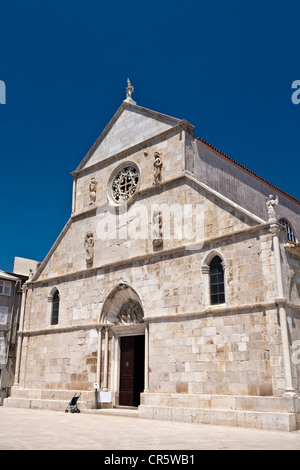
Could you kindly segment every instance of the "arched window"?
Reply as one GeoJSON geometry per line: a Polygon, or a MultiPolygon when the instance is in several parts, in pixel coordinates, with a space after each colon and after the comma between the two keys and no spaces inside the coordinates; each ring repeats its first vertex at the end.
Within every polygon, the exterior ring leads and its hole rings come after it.
{"type": "Polygon", "coordinates": [[[279,220],[279,223],[285,227],[288,241],[295,242],[293,243],[298,243],[298,241],[292,228],[290,224],[287,220],[282,218],[282,219],[279,220]]]}
{"type": "Polygon", "coordinates": [[[221,304],[225,303],[224,277],[224,272],[221,258],[219,256],[215,256],[210,263],[210,287],[211,305],[221,304]]]}
{"type": "Polygon", "coordinates": [[[60,301],[59,296],[59,292],[60,291],[56,290],[52,298],[52,308],[51,321],[51,325],[56,325],[58,324],[59,312],[59,303],[60,301]]]}

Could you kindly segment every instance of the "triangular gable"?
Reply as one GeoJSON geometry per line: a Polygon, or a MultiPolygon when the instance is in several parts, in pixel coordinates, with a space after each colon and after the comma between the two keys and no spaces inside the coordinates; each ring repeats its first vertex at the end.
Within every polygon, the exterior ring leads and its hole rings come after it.
{"type": "Polygon", "coordinates": [[[124,101],[114,116],[99,137],[95,143],[76,170],[76,172],[89,167],[123,151],[176,126],[181,120],[129,103],[124,101]]]}
{"type": "Polygon", "coordinates": [[[38,280],[44,271],[52,257],[54,253],[67,233],[70,228],[72,224],[72,218],[70,218],[65,226],[61,232],[43,261],[38,268],[35,273],[31,281],[35,281],[38,280]]]}

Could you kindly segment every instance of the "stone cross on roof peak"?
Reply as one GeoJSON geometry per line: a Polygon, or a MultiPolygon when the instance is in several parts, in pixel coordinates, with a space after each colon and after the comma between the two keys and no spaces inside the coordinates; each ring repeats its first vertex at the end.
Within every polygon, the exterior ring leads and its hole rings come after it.
{"type": "Polygon", "coordinates": [[[132,86],[129,77],[127,80],[126,97],[127,98],[123,101],[133,104],[137,104],[136,103],[132,98],[132,95],[134,91],[134,87],[132,86]]]}

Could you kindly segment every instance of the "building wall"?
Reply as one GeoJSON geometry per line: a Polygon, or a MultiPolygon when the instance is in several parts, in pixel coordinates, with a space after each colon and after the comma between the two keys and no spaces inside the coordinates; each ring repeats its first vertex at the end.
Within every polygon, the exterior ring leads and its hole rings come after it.
{"type": "Polygon", "coordinates": [[[189,318],[164,322],[152,323],[150,329],[150,393],[177,393],[200,394],[247,395],[269,396],[282,394],[284,390],[284,384],[281,379],[283,370],[276,371],[276,361],[280,356],[280,335],[278,329],[272,336],[273,340],[270,345],[270,330],[275,325],[274,312],[270,310],[234,312],[229,311],[224,314],[213,313],[209,315],[203,315],[198,318],[189,318]]]}
{"type": "Polygon", "coordinates": [[[93,384],[96,380],[96,375],[95,354],[97,354],[97,340],[98,334],[95,328],[88,330],[79,330],[67,332],[56,333],[52,333],[26,337],[24,344],[24,352],[22,357],[20,383],[23,388],[35,389],[70,390],[93,390],[93,384]]]}
{"type": "Polygon", "coordinates": [[[279,358],[281,354],[278,332],[277,314],[258,306],[276,298],[276,286],[271,236],[265,228],[259,236],[251,234],[227,235],[223,240],[207,242],[202,249],[192,253],[184,251],[129,263],[120,269],[117,265],[74,276],[70,275],[51,281],[36,283],[29,287],[26,310],[31,313],[25,317],[24,331],[30,331],[22,359],[20,384],[26,388],[74,389],[79,387],[89,391],[96,380],[95,361],[98,337],[96,326],[99,322],[103,306],[113,288],[121,282],[125,282],[134,287],[142,299],[145,317],[150,324],[150,390],[163,391],[178,391],[182,385],[182,392],[220,393],[222,386],[224,393],[261,394],[279,394],[282,387],[282,371],[279,358]],[[226,306],[218,312],[219,306],[207,308],[204,277],[201,270],[208,254],[216,249],[225,262],[226,296],[226,306]],[[56,327],[50,324],[51,304],[48,300],[49,294],[56,285],[60,294],[60,308],[59,323],[56,327]],[[208,375],[210,367],[212,374],[208,375]]]}
{"type": "Polygon", "coordinates": [[[174,124],[175,119],[160,115],[156,113],[149,113],[149,110],[128,106],[116,113],[108,127],[101,135],[99,140],[93,149],[89,159],[85,164],[83,168],[87,168],[121,152],[131,147],[154,137],[159,134],[172,128],[174,124]]]}
{"type": "Polygon", "coordinates": [[[167,181],[182,175],[184,167],[182,142],[180,141],[181,135],[178,129],[173,131],[171,129],[167,138],[155,139],[147,145],[141,145],[139,149],[128,152],[123,152],[120,156],[109,159],[99,163],[96,167],[88,168],[81,172],[77,180],[76,189],[76,203],[75,208],[77,213],[78,212],[90,209],[89,185],[92,177],[96,178],[97,182],[97,187],[96,204],[101,206],[108,203],[107,191],[108,187],[108,182],[114,169],[124,162],[133,162],[137,164],[140,170],[140,183],[139,190],[142,191],[148,188],[152,188],[154,180],[153,176],[154,170],[153,164],[154,162],[154,153],[158,152],[162,154],[163,161],[162,174],[163,180],[167,181]]]}
{"type": "Polygon", "coordinates": [[[291,358],[292,374],[294,379],[295,385],[295,390],[300,390],[300,314],[299,310],[291,309],[293,308],[287,308],[287,316],[289,335],[290,352],[291,358]]]}
{"type": "Polygon", "coordinates": [[[272,187],[242,169],[224,157],[217,155],[214,151],[203,144],[196,142],[194,147],[195,149],[195,175],[204,183],[258,216],[267,221],[268,215],[265,200],[271,194],[279,196],[279,203],[276,209],[276,213],[277,219],[284,218],[288,219],[292,225],[299,240],[300,240],[300,209],[299,204],[281,193],[272,187]]]}
{"type": "MultiPolygon", "coordinates": [[[[286,387],[281,332],[276,301],[279,297],[272,235],[269,225],[260,223],[251,213],[267,221],[266,197],[271,192],[267,186],[192,140],[191,131],[167,121],[147,128],[150,120],[142,110],[132,121],[140,124],[141,138],[154,138],[143,143],[137,138],[130,140],[128,132],[130,121],[125,111],[103,139],[78,171],[74,172],[73,211],[72,216],[28,288],[18,380],[20,388],[51,390],[77,390],[92,391],[94,382],[100,381],[102,387],[106,380],[104,362],[108,359],[107,389],[112,392],[111,406],[118,403],[118,365],[120,358],[120,339],[122,335],[144,334],[149,329],[149,395],[164,394],[194,395],[207,394],[266,396],[281,397],[286,387]],[[125,217],[108,206],[107,183],[119,164],[132,161],[137,164],[141,172],[140,187],[130,203],[125,217]],[[121,325],[113,322],[110,307],[117,315],[122,295],[116,301],[115,290],[121,285],[130,288],[143,307],[144,323],[137,325],[121,325]],[[225,305],[210,306],[208,265],[215,254],[222,258],[225,275],[225,305]],[[162,244],[157,247],[153,245],[153,206],[162,211],[162,244]],[[161,185],[154,185],[154,152],[161,153],[163,161],[161,185]],[[55,289],[59,291],[60,304],[58,325],[51,325],[52,300],[55,289]],[[92,262],[87,263],[84,242],[87,232],[92,232],[94,239],[92,262]],[[120,228],[110,226],[103,237],[103,225],[110,210],[120,228]],[[96,204],[91,204],[89,186],[92,176],[97,180],[96,204]],[[188,206],[200,216],[196,218],[180,210],[188,206]],[[223,196],[219,196],[197,182],[196,178],[223,196]],[[178,227],[185,229],[189,224],[190,232],[178,233],[178,227]],[[144,229],[147,235],[137,237],[144,229]],[[96,371],[100,364],[100,378],[96,371]],[[164,132],[158,138],[155,132],[164,132]],[[98,356],[99,343],[102,351],[98,356]]],[[[285,232],[282,227],[280,236],[285,296],[289,302],[288,317],[290,344],[299,339],[299,321],[297,317],[299,257],[286,248],[285,232]]],[[[280,208],[291,212],[281,213],[296,226],[299,210],[291,200],[280,195],[280,208]]],[[[297,364],[293,364],[294,387],[299,385],[300,370],[297,364]]]]}
{"type": "Polygon", "coordinates": [[[0,401],[1,406],[5,397],[6,398],[14,382],[16,347],[16,337],[18,326],[19,315],[21,299],[21,295],[20,292],[22,281],[15,277],[10,280],[7,278],[3,278],[4,282],[9,282],[11,287],[10,295],[0,295],[0,307],[7,307],[7,313],[6,322],[0,323],[0,401]]]}
{"type": "Polygon", "coordinates": [[[27,299],[27,309],[30,313],[25,320],[26,329],[46,328],[50,323],[48,300],[52,290],[56,285],[61,294],[60,299],[60,325],[78,324],[82,321],[92,320],[96,321],[99,316],[99,303],[103,302],[118,279],[129,277],[131,284],[137,288],[146,303],[149,290],[155,293],[148,308],[151,316],[166,313],[166,309],[172,309],[171,293],[166,299],[166,292],[178,291],[177,299],[179,312],[196,311],[199,306],[204,306],[201,268],[207,255],[213,250],[218,250],[226,264],[227,299],[230,305],[236,305],[273,300],[276,290],[276,283],[271,236],[266,229],[260,232],[260,238],[246,231],[251,228],[246,225],[243,217],[237,217],[233,211],[227,211],[188,186],[182,185],[159,195],[179,198],[189,196],[189,202],[198,199],[206,215],[204,229],[206,240],[204,244],[202,233],[199,239],[201,243],[193,245],[197,238],[188,241],[187,249],[182,250],[181,246],[185,240],[171,239],[164,240],[163,250],[155,251],[150,240],[112,240],[104,242],[96,238],[94,261],[95,266],[106,264],[107,268],[92,268],[87,271],[84,256],[83,242],[86,231],[96,222],[95,218],[80,217],[70,227],[42,274],[41,279],[30,287],[27,299]],[[127,257],[120,255],[127,251],[127,257]],[[131,253],[133,260],[129,261],[131,253]]]}

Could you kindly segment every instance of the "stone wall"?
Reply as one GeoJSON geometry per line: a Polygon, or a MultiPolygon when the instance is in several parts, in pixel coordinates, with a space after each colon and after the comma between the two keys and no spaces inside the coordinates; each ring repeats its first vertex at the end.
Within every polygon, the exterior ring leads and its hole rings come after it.
{"type": "Polygon", "coordinates": [[[92,390],[96,378],[97,344],[98,333],[96,329],[43,334],[25,337],[24,341],[21,368],[20,385],[26,389],[83,390],[92,390]]]}
{"type": "Polygon", "coordinates": [[[97,349],[97,332],[95,325],[99,323],[103,306],[111,291],[122,281],[134,286],[142,300],[145,318],[150,322],[150,331],[152,371],[150,377],[154,388],[171,387],[174,392],[179,390],[175,387],[206,393],[212,388],[218,393],[219,388],[225,386],[226,393],[235,392],[254,394],[277,393],[283,384],[277,383],[276,366],[279,370],[280,343],[276,323],[278,314],[267,312],[258,307],[251,314],[248,305],[262,304],[276,298],[271,236],[266,230],[262,230],[260,238],[250,233],[226,235],[223,240],[209,242],[194,252],[186,250],[157,256],[148,261],[143,259],[124,265],[121,271],[117,265],[74,276],[70,275],[50,281],[39,282],[31,285],[27,297],[27,313],[24,326],[25,331],[37,331],[36,335],[29,335],[21,369],[26,372],[26,387],[45,387],[74,388],[74,382],[82,383],[82,389],[88,389],[95,380],[95,371],[87,366],[86,359],[90,357],[90,365],[97,349]],[[205,285],[201,268],[209,253],[216,249],[225,262],[226,305],[219,311],[220,307],[208,307],[205,302],[205,285]],[[55,285],[60,293],[59,324],[52,326],[50,320],[51,305],[49,295],[55,285]],[[213,367],[211,377],[208,381],[208,367],[213,367]],[[267,347],[274,347],[271,357],[267,347]],[[69,327],[70,332],[62,331],[69,327]],[[167,378],[162,379],[160,373],[167,378]]]}
{"type": "Polygon", "coordinates": [[[121,214],[111,212],[106,208],[91,212],[72,218],[64,234],[58,241],[51,253],[48,262],[44,263],[39,279],[44,280],[58,277],[91,268],[86,262],[84,242],[87,232],[91,231],[94,235],[94,258],[92,266],[99,266],[132,258],[152,256],[158,253],[185,245],[197,242],[200,248],[204,241],[225,235],[229,235],[255,225],[254,221],[238,210],[209,194],[192,182],[187,183],[183,180],[176,182],[169,183],[158,190],[149,192],[145,201],[145,195],[137,196],[135,204],[129,207],[129,213],[121,214]],[[162,214],[162,230],[163,244],[158,250],[153,245],[153,211],[158,207],[162,214]]]}
{"type": "Polygon", "coordinates": [[[139,191],[143,191],[147,188],[153,188],[154,176],[154,156],[155,152],[160,152],[163,160],[162,175],[163,181],[165,182],[181,175],[184,168],[183,153],[183,147],[180,138],[180,133],[176,130],[171,130],[166,138],[155,139],[150,143],[130,152],[123,152],[120,156],[109,159],[99,164],[94,168],[89,168],[81,172],[78,176],[76,186],[76,197],[75,212],[81,212],[90,209],[90,204],[89,187],[92,176],[97,180],[96,201],[97,207],[108,203],[108,182],[113,171],[121,164],[127,162],[133,162],[137,164],[140,170],[140,182],[139,191]]]}
{"type": "MultiPolygon", "coordinates": [[[[278,194],[279,199],[279,203],[276,210],[277,220],[281,218],[286,218],[292,225],[299,240],[300,238],[300,208],[297,201],[284,195],[278,190],[262,180],[253,176],[248,172],[213,150],[203,143],[196,141],[195,146],[195,174],[201,181],[243,207],[251,211],[258,216],[267,221],[268,217],[265,201],[270,194],[278,194]]],[[[251,170],[256,170],[249,165],[251,170]]]]}
{"type": "MultiPolygon", "coordinates": [[[[156,116],[157,120],[143,109],[134,111],[132,128],[140,133],[132,140],[127,129],[131,126],[127,106],[122,109],[74,174],[73,211],[71,218],[28,287],[23,332],[19,384],[28,400],[36,400],[36,394],[25,390],[67,391],[84,390],[92,407],[93,383],[99,380],[102,387],[112,393],[110,406],[117,404],[120,354],[120,339],[122,335],[145,334],[149,340],[149,390],[145,394],[145,406],[151,405],[152,398],[167,407],[180,403],[187,407],[199,402],[199,396],[216,395],[232,397],[239,403],[238,396],[281,397],[286,388],[281,333],[276,302],[278,291],[272,234],[266,219],[265,193],[269,195],[269,187],[253,178],[249,183],[250,175],[192,141],[191,128],[179,121],[156,116]],[[109,194],[108,182],[119,165],[132,161],[139,169],[141,174],[139,186],[125,213],[108,204],[109,194]],[[209,264],[216,254],[221,258],[225,277],[225,304],[210,305],[209,264]],[[145,322],[121,324],[116,320],[124,299],[133,299],[141,304],[145,322]],[[59,316],[57,325],[51,325],[53,292],[57,289],[59,293],[59,316]],[[163,166],[159,185],[154,178],[154,152],[162,154],[163,166]],[[105,238],[103,229],[108,213],[112,213],[117,226],[108,226],[105,238]],[[91,199],[90,186],[92,176],[97,181],[96,192],[91,199]],[[159,234],[153,214],[154,208],[159,210],[159,234]],[[87,233],[93,239],[89,251],[85,246],[87,233]],[[171,405],[167,399],[171,394],[176,395],[171,405]],[[153,243],[155,229],[159,244],[153,243]],[[121,294],[125,284],[128,294],[121,294]]],[[[283,228],[280,235],[285,295],[288,300],[288,319],[290,344],[299,339],[300,321],[297,315],[299,255],[284,247],[286,240],[283,228]]],[[[293,364],[294,386],[298,387],[300,374],[298,364],[293,364]]],[[[294,206],[290,200],[284,200],[285,207],[292,212],[294,206]]],[[[22,396],[20,389],[15,395],[22,396]]]]}
{"type": "Polygon", "coordinates": [[[105,268],[92,270],[75,275],[71,274],[32,284],[29,289],[27,299],[27,311],[31,313],[25,317],[25,329],[39,329],[49,327],[51,300],[49,296],[54,286],[58,288],[60,295],[60,307],[59,326],[77,325],[99,321],[103,303],[114,287],[124,279],[137,290],[143,300],[146,317],[153,318],[166,315],[187,314],[200,311],[205,308],[204,276],[201,269],[209,253],[217,252],[225,262],[225,273],[226,305],[230,307],[272,301],[276,296],[276,281],[271,236],[266,230],[261,230],[261,237],[247,233],[227,235],[217,241],[207,241],[201,248],[180,250],[173,252],[154,253],[151,259],[144,258],[122,264],[121,272],[118,265],[113,262],[105,268]]]}
{"type": "Polygon", "coordinates": [[[150,324],[150,393],[175,393],[241,395],[280,395],[285,386],[278,379],[283,376],[282,366],[277,365],[277,359],[280,355],[280,335],[278,327],[270,339],[274,324],[273,311],[246,311],[233,313],[204,315],[199,318],[188,318],[150,324]],[[277,366],[281,372],[275,370],[277,366]]]}
{"type": "Polygon", "coordinates": [[[172,128],[179,120],[153,112],[149,112],[149,110],[123,103],[121,107],[101,135],[95,145],[89,153],[88,158],[83,167],[87,168],[127,149],[154,137],[157,135],[172,128]]]}

